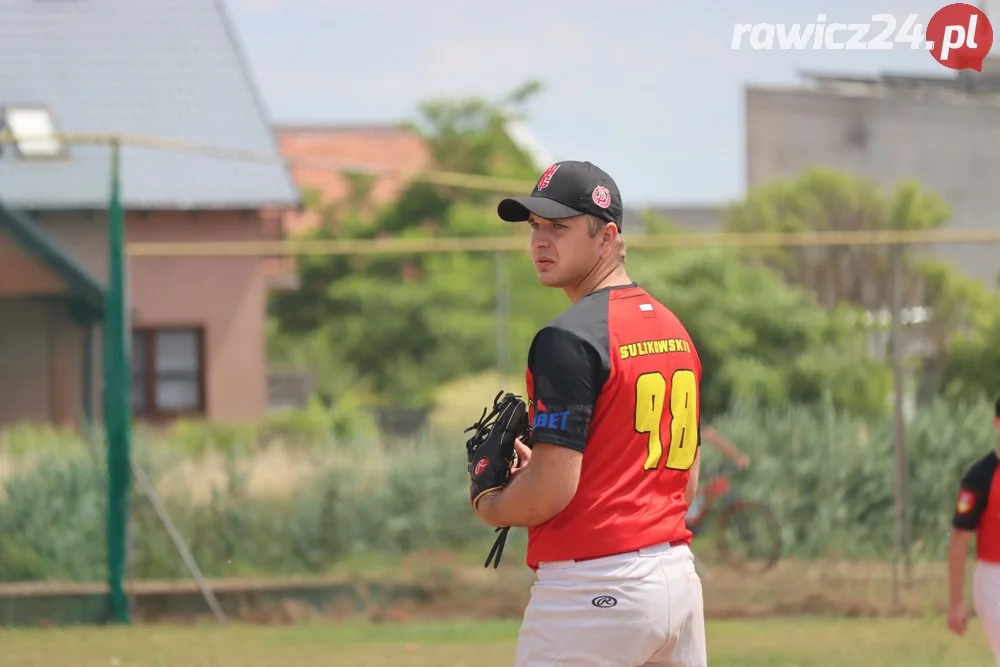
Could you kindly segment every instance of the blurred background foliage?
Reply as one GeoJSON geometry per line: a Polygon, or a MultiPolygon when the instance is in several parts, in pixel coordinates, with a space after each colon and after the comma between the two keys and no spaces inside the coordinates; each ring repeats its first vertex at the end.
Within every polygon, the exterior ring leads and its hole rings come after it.
{"type": "MultiPolygon", "coordinates": [[[[310,374],[315,393],[305,408],[275,412],[253,426],[184,422],[136,436],[136,455],[149,472],[207,576],[322,572],[336,562],[428,548],[465,548],[493,538],[468,509],[462,432],[501,388],[524,391],[524,362],[534,331],[569,305],[561,292],[539,287],[526,252],[498,258],[490,253],[365,256],[306,256],[299,258],[300,290],[274,293],[270,307],[268,351],[272,367],[310,374]],[[383,409],[411,410],[421,426],[408,438],[386,437],[383,409]]],[[[782,521],[787,555],[857,558],[889,555],[892,476],[892,376],[887,361],[889,266],[884,247],[847,246],[827,248],[755,248],[631,249],[627,264],[630,275],[681,317],[702,355],[705,416],[750,455],[754,465],[734,479],[739,492],[771,502],[782,521]]],[[[914,548],[919,556],[940,559],[957,477],[993,440],[990,403],[1000,377],[1000,298],[947,263],[933,262],[907,247],[902,256],[903,305],[926,307],[924,319],[905,326],[914,548]]],[[[0,581],[45,579],[104,580],[104,473],[100,444],[66,432],[24,426],[0,433],[0,581]]],[[[935,228],[950,216],[940,197],[911,182],[885,193],[850,173],[818,169],[752,191],[725,211],[727,232],[935,228]]],[[[307,198],[324,217],[315,238],[524,236],[524,226],[501,224],[495,216],[496,194],[412,182],[392,204],[377,206],[369,201],[370,178],[354,176],[352,196],[332,206],[307,198]]],[[[429,144],[438,169],[533,180],[539,170],[502,129],[541,88],[530,82],[501,99],[434,99],[422,105],[412,123],[429,144]]],[[[131,577],[185,577],[183,565],[146,500],[133,503],[131,577]]],[[[626,236],[679,234],[673,222],[642,211],[626,236]]]]}
{"type": "MultiPolygon", "coordinates": [[[[156,483],[160,496],[206,577],[252,577],[326,574],[355,567],[367,572],[421,550],[468,554],[471,562],[481,564],[495,535],[469,509],[462,440],[453,433],[482,404],[469,397],[459,411],[438,417],[450,436],[425,437],[386,447],[364,436],[333,437],[321,415],[235,432],[216,425],[180,425],[168,433],[142,433],[136,439],[135,457],[156,483]]],[[[781,523],[784,558],[854,560],[889,559],[892,549],[892,418],[850,415],[826,399],[811,406],[766,407],[752,401],[740,402],[716,418],[716,424],[753,458],[750,470],[730,472],[734,488],[742,496],[768,501],[781,523]]],[[[105,474],[103,462],[81,439],[57,431],[33,429],[10,430],[0,441],[0,581],[105,581],[105,474]]],[[[989,401],[939,398],[916,414],[908,428],[913,489],[912,552],[915,561],[944,558],[956,482],[966,466],[994,442],[989,401]]],[[[133,486],[129,572],[136,579],[185,579],[190,576],[148,500],[133,486]]],[[[455,385],[461,397],[491,394],[498,377],[488,375],[455,385]]],[[[523,562],[525,531],[514,530],[503,558],[517,565],[523,562]]],[[[720,454],[705,448],[704,475],[721,465],[720,454]]]]}
{"type": "MultiPolygon", "coordinates": [[[[304,257],[300,260],[301,290],[274,294],[271,310],[271,363],[309,371],[315,378],[319,398],[328,406],[345,400],[432,410],[437,388],[489,370],[519,378],[534,331],[569,305],[561,291],[539,287],[526,251],[500,259],[489,253],[457,253],[408,256],[304,257]],[[498,290],[502,287],[510,306],[498,316],[498,290]],[[500,329],[508,354],[497,349],[500,329]]],[[[877,316],[888,307],[890,278],[887,249],[871,245],[842,247],[633,249],[627,262],[630,275],[682,317],[704,358],[706,413],[719,415],[739,399],[752,398],[774,406],[812,404],[828,394],[836,408],[867,415],[886,412],[892,389],[884,338],[889,325],[877,316]]],[[[909,341],[920,341],[920,355],[910,355],[914,401],[954,390],[967,397],[991,396],[1000,373],[1000,300],[949,264],[928,260],[910,246],[902,252],[903,306],[925,306],[930,317],[907,331],[909,341]]],[[[816,168],[790,180],[770,183],[726,209],[726,231],[745,232],[937,228],[947,223],[950,213],[941,198],[909,181],[888,194],[853,174],[816,168]]],[[[364,203],[364,179],[359,178],[354,197],[322,209],[325,222],[314,234],[319,238],[435,237],[522,235],[527,243],[525,228],[497,220],[494,194],[413,182],[394,203],[378,207],[364,203]]],[[[497,102],[478,98],[429,100],[411,124],[427,141],[440,169],[533,180],[539,170],[502,129],[541,88],[530,81],[497,102]]],[[[625,229],[625,236],[680,233],[671,222],[648,212],[640,217],[643,229],[625,229]]]]}

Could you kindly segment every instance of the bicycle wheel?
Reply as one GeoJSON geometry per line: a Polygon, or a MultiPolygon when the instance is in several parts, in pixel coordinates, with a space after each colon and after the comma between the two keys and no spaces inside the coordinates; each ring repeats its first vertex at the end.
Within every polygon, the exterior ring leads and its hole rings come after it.
{"type": "Polygon", "coordinates": [[[760,573],[772,569],[777,563],[780,557],[781,547],[780,526],[774,514],[768,506],[760,502],[748,500],[736,500],[720,510],[716,525],[716,539],[719,555],[726,564],[740,571],[750,573],[760,573]]]}

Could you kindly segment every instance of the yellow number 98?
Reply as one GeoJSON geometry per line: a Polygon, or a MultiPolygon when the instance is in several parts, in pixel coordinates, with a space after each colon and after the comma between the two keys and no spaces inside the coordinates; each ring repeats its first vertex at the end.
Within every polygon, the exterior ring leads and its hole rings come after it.
{"type": "Polygon", "coordinates": [[[697,412],[697,379],[693,370],[683,369],[674,372],[670,378],[669,401],[669,435],[665,444],[661,431],[664,403],[667,398],[667,380],[661,372],[644,373],[636,380],[636,398],[635,429],[637,433],[648,434],[648,454],[644,464],[644,470],[652,470],[660,467],[665,445],[668,450],[665,467],[674,470],[688,470],[693,466],[697,450],[698,417],[697,412]]]}

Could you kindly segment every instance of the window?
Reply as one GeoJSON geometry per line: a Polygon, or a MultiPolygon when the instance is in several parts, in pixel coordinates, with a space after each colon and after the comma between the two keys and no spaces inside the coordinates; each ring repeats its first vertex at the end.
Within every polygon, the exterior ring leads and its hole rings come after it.
{"type": "Polygon", "coordinates": [[[201,329],[182,328],[158,329],[134,329],[132,337],[132,370],[133,374],[132,403],[133,413],[138,416],[157,418],[204,413],[204,335],[201,329]]]}

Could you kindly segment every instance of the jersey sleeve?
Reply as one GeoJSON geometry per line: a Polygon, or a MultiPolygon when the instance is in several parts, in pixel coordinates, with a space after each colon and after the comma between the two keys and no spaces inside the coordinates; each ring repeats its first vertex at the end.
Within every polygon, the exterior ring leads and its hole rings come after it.
{"type": "Polygon", "coordinates": [[[991,471],[982,465],[978,464],[970,468],[963,477],[961,481],[952,522],[952,527],[963,530],[975,530],[988,501],[992,479],[991,471]]]}
{"type": "Polygon", "coordinates": [[[529,370],[533,378],[535,415],[533,420],[529,445],[546,442],[584,452],[592,415],[600,388],[601,361],[598,352],[583,338],[565,329],[550,327],[541,330],[533,341],[529,358],[529,370]]]}

